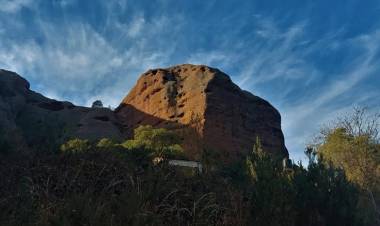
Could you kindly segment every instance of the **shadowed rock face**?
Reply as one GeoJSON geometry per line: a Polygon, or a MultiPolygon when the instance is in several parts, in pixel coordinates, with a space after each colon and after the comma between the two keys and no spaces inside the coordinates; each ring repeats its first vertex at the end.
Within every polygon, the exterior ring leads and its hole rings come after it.
{"type": "Polygon", "coordinates": [[[261,98],[241,89],[231,81],[228,75],[216,69],[200,65],[181,65],[169,68],[149,70],[140,77],[135,86],[123,100],[121,105],[116,109],[116,113],[126,132],[128,133],[141,124],[150,124],[154,126],[163,127],[175,130],[184,135],[184,141],[186,152],[192,152],[193,158],[199,159],[204,148],[211,149],[222,153],[227,159],[246,154],[251,151],[257,137],[261,140],[264,150],[279,156],[288,156],[281,127],[281,117],[277,110],[266,101],[261,98]]]}
{"type": "Polygon", "coordinates": [[[99,108],[95,109],[75,106],[68,102],[63,102],[50,99],[30,90],[28,82],[17,74],[6,70],[0,70],[0,130],[1,136],[10,142],[20,149],[25,149],[25,147],[48,148],[59,144],[70,138],[76,137],[96,140],[104,137],[121,138],[121,134],[119,129],[113,112],[109,109],[99,108]]]}

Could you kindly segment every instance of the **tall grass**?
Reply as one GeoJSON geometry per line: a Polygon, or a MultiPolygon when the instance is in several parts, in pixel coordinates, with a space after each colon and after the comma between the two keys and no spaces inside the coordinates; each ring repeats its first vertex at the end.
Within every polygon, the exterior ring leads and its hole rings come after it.
{"type": "Polygon", "coordinates": [[[227,204],[225,200],[230,194],[219,191],[219,187],[225,188],[229,186],[227,182],[204,175],[186,176],[182,172],[163,164],[159,166],[153,166],[148,159],[137,155],[132,152],[94,150],[86,153],[46,154],[31,156],[27,159],[9,158],[0,160],[1,183],[0,188],[1,195],[0,202],[0,225],[89,225],[93,226],[102,225],[224,225],[236,225],[236,206],[232,198],[227,204]]]}

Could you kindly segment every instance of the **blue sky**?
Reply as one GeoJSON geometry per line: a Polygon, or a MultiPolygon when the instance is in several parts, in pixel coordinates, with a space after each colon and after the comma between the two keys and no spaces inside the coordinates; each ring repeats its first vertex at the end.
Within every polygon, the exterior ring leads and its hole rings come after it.
{"type": "Polygon", "coordinates": [[[184,63],[204,64],[219,68],[231,76],[233,81],[245,89],[270,101],[282,114],[282,123],[287,146],[293,159],[303,159],[303,151],[306,143],[311,140],[321,125],[346,112],[356,105],[366,105],[378,110],[380,105],[380,2],[376,0],[297,0],[267,0],[263,1],[249,0],[244,1],[232,0],[146,0],[87,0],[0,0],[0,67],[17,72],[29,80],[33,89],[52,98],[70,101],[79,105],[89,105],[96,99],[101,99],[107,105],[116,106],[134,84],[138,76],[149,68],[162,67],[184,63]]]}

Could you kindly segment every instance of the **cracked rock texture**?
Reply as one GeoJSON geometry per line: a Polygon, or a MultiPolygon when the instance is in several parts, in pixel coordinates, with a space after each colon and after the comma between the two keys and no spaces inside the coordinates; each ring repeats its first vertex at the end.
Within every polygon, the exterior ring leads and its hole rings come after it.
{"type": "Polygon", "coordinates": [[[255,140],[259,138],[264,150],[279,156],[287,157],[288,153],[284,143],[284,138],[281,128],[281,117],[278,111],[268,102],[261,98],[241,89],[231,81],[229,76],[217,69],[201,65],[193,65],[185,64],[163,69],[150,70],[141,75],[134,87],[124,99],[121,104],[115,111],[126,132],[130,134],[138,125],[145,124],[172,129],[182,135],[186,151],[193,159],[200,159],[204,149],[216,151],[227,159],[245,155],[252,150],[255,140]]]}

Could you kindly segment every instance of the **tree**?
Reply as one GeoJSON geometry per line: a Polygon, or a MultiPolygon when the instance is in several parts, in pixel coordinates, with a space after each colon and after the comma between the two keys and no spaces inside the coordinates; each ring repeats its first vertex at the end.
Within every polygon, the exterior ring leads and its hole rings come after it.
{"type": "Polygon", "coordinates": [[[181,140],[175,133],[167,130],[163,128],[154,128],[148,124],[144,126],[140,126],[134,130],[134,137],[132,140],[128,140],[122,144],[125,148],[130,149],[147,149],[151,151],[155,157],[165,157],[169,155],[174,155],[179,154],[183,151],[181,145],[180,147],[181,140]]]}
{"type": "Polygon", "coordinates": [[[326,165],[344,170],[348,179],[362,188],[364,192],[363,197],[368,200],[367,208],[374,208],[378,215],[380,214],[379,209],[377,206],[380,201],[380,141],[379,137],[380,121],[380,114],[370,114],[366,108],[355,108],[352,114],[339,119],[329,127],[322,129],[318,140],[314,145],[315,151],[319,159],[326,165]]]}
{"type": "Polygon", "coordinates": [[[310,149],[305,152],[309,157],[309,163],[307,169],[306,169],[301,166],[293,166],[294,171],[292,184],[295,188],[296,192],[295,201],[295,207],[297,214],[297,221],[296,225],[364,225],[361,220],[357,218],[357,214],[358,192],[355,185],[347,180],[344,171],[327,166],[320,161],[313,158],[309,153],[310,149]]]}
{"type": "Polygon", "coordinates": [[[378,114],[371,115],[366,108],[355,108],[353,113],[343,118],[341,118],[331,126],[321,130],[321,134],[318,142],[314,145],[318,156],[327,164],[331,164],[335,167],[343,169],[346,173],[349,179],[366,189],[377,190],[379,189],[380,170],[380,144],[379,139],[380,119],[380,115],[378,114]]]}
{"type": "Polygon", "coordinates": [[[296,217],[294,207],[294,202],[296,195],[295,188],[292,183],[293,178],[290,172],[284,171],[281,163],[275,159],[263,149],[259,139],[257,138],[256,143],[253,148],[253,150],[246,159],[245,164],[246,173],[248,177],[248,184],[250,184],[249,195],[251,201],[250,210],[253,217],[251,220],[252,225],[294,225],[296,217]]]}
{"type": "Polygon", "coordinates": [[[380,160],[378,155],[380,150],[380,145],[372,142],[370,137],[366,135],[360,135],[354,136],[349,134],[345,128],[337,128],[329,133],[324,143],[319,147],[318,151],[319,155],[323,157],[324,161],[330,163],[336,167],[344,170],[348,178],[362,187],[366,189],[375,189],[378,183],[380,174],[378,174],[380,169],[379,160],[380,160]]]}

